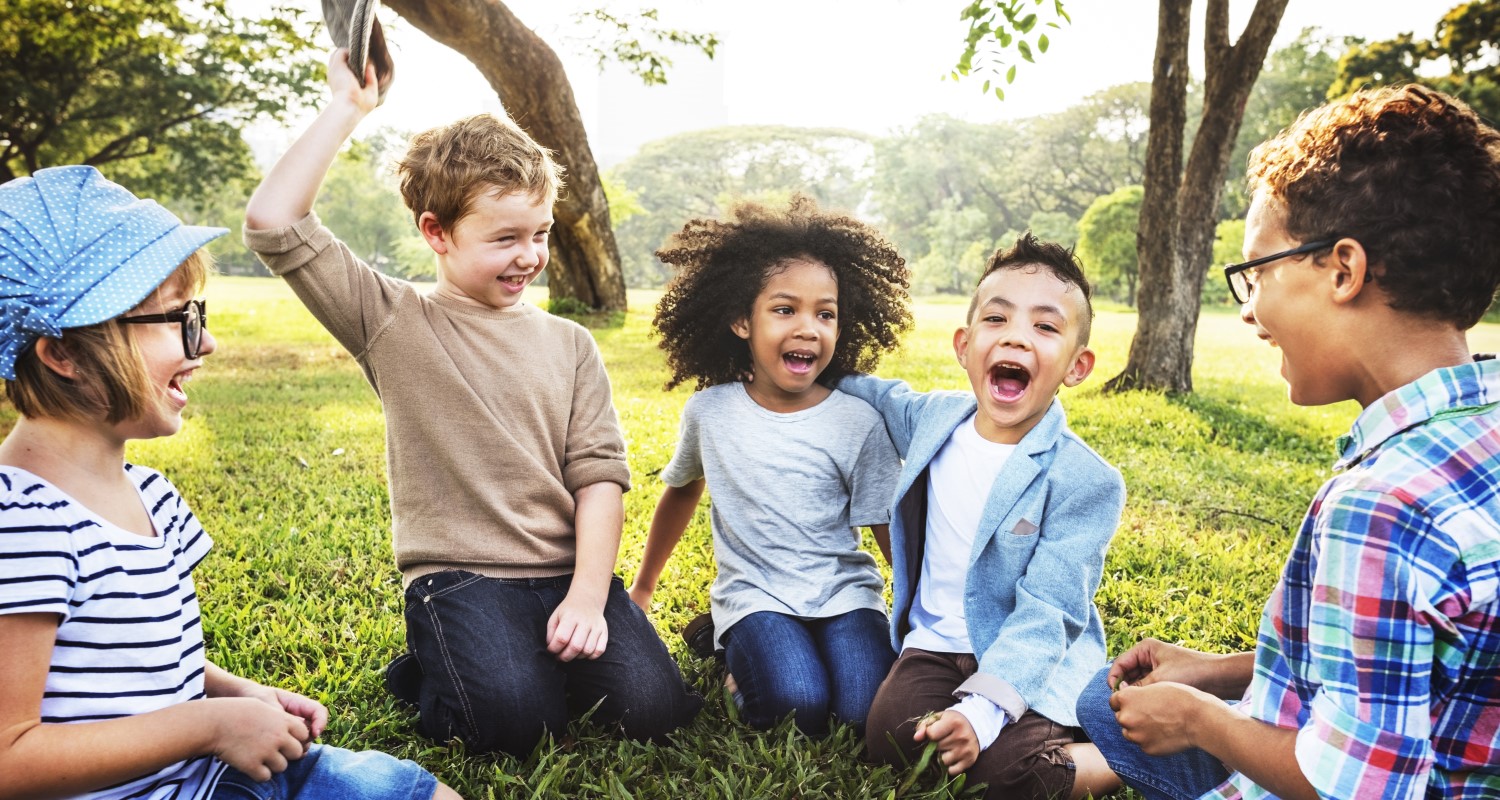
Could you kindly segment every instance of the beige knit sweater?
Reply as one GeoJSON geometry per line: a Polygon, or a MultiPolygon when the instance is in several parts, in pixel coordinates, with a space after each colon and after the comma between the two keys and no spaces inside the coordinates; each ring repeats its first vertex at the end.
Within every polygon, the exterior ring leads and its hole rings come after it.
{"type": "Polygon", "coordinates": [[[358,259],[311,213],[292,227],[245,231],[245,241],[273,273],[282,276],[321,324],[355,357],[384,408],[395,558],[406,583],[426,573],[459,568],[493,577],[526,578],[559,576],[573,571],[576,548],[574,492],[585,486],[606,480],[630,488],[624,441],[611,400],[610,386],[597,347],[585,328],[524,303],[504,310],[481,308],[418,293],[411,284],[376,272],[358,259]]]}

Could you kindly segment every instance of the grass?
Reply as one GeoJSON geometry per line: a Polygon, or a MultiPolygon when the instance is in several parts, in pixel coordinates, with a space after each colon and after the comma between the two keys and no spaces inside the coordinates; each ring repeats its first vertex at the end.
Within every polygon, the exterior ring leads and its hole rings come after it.
{"type": "MultiPolygon", "coordinates": [[[[230,670],[318,698],[333,712],[325,741],[347,747],[383,749],[418,761],[469,798],[508,797],[563,798],[858,798],[891,796],[909,775],[860,763],[858,744],[845,729],[818,741],[798,735],[787,723],[769,732],[753,732],[730,718],[713,666],[688,654],[675,632],[707,605],[712,563],[706,515],[700,510],[663,576],[651,616],[688,677],[710,700],[702,715],[668,747],[617,741],[586,725],[522,759],[465,753],[461,744],[425,741],[414,732],[415,713],[386,696],[380,681],[381,666],[402,647],[401,591],[390,548],[382,411],[351,358],[325,334],[279,281],[219,277],[210,286],[213,331],[222,346],[189,389],[193,399],[184,431],[171,439],[131,444],[130,458],[163,470],[184,492],[217,544],[197,574],[211,658],[230,670]]],[[[1145,393],[1103,396],[1097,388],[1123,366],[1135,320],[1129,313],[1107,312],[1095,324],[1096,375],[1063,397],[1073,428],[1125,474],[1130,498],[1098,595],[1113,653],[1147,635],[1219,652],[1252,647],[1260,612],[1307,502],[1329,473],[1334,437],[1346,429],[1358,410],[1352,405],[1303,410],[1287,403],[1276,354],[1229,313],[1210,312],[1200,321],[1194,396],[1145,393]]],[[[690,391],[663,392],[665,363],[647,332],[656,293],[634,292],[623,325],[596,330],[629,444],[635,487],[626,497],[626,524],[618,572],[628,579],[634,573],[661,484],[656,477],[672,454],[680,410],[690,391]]],[[[917,329],[881,372],[924,389],[966,387],[948,343],[965,305],[936,300],[916,304],[917,329]]],[[[906,797],[958,797],[963,787],[928,774],[915,781],[906,797]]],[[[1500,327],[1487,324],[1470,337],[1475,350],[1500,350],[1500,327]]]]}

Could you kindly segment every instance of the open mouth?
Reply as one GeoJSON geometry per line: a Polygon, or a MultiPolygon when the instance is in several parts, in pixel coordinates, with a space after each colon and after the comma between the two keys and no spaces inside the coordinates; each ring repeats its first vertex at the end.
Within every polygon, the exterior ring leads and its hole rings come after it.
{"type": "Polygon", "coordinates": [[[192,379],[193,373],[192,369],[177,373],[172,377],[167,386],[167,395],[180,404],[185,404],[187,400],[184,384],[192,379]]]}
{"type": "Polygon", "coordinates": [[[1024,395],[1031,379],[1029,371],[1023,366],[1009,362],[1000,362],[991,367],[989,371],[990,392],[996,399],[1008,402],[1017,400],[1024,395]]]}
{"type": "Polygon", "coordinates": [[[527,276],[522,275],[516,276],[499,276],[497,279],[508,288],[512,290],[519,290],[524,288],[526,284],[526,280],[527,276]]]}
{"type": "Polygon", "coordinates": [[[801,375],[810,373],[815,368],[816,355],[807,351],[793,351],[783,354],[782,359],[788,371],[794,374],[801,375]]]}

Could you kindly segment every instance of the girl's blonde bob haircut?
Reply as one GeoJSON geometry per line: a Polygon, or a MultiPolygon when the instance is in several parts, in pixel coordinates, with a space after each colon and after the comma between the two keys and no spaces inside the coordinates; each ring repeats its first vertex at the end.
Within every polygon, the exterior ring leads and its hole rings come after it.
{"type": "MultiPolygon", "coordinates": [[[[74,378],[66,378],[45,365],[37,355],[34,341],[17,356],[14,379],[5,381],[6,396],[22,416],[85,422],[104,420],[108,425],[141,418],[160,400],[158,388],[151,384],[144,358],[127,325],[112,319],[91,325],[64,329],[58,341],[77,371],[74,378]]],[[[188,257],[158,286],[152,296],[165,290],[195,296],[201,291],[212,268],[212,257],[202,248],[188,257]]]]}

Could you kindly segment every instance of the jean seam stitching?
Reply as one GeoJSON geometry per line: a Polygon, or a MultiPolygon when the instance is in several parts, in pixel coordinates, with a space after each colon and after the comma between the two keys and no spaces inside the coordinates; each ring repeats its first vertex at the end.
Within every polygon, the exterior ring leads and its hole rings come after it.
{"type": "Polygon", "coordinates": [[[439,652],[450,681],[454,687],[457,699],[469,731],[477,733],[478,729],[470,702],[458,672],[453,663],[440,618],[436,610],[424,602],[434,630],[439,652]]]}

